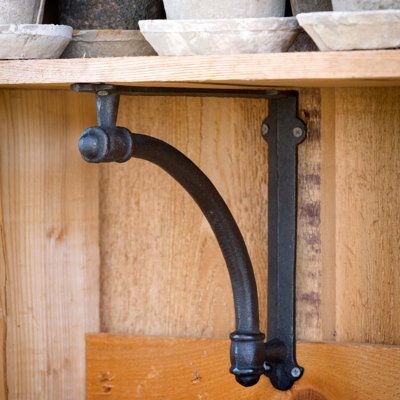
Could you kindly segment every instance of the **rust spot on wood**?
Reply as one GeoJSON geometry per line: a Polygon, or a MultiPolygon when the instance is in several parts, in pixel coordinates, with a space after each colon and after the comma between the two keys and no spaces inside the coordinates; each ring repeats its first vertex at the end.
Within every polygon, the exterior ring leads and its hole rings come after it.
{"type": "Polygon", "coordinates": [[[308,225],[316,227],[320,227],[320,214],[321,210],[319,202],[313,201],[315,202],[309,202],[300,207],[300,216],[303,218],[307,219],[308,225]]]}
{"type": "Polygon", "coordinates": [[[314,291],[310,291],[310,292],[303,293],[300,297],[300,300],[311,305],[315,306],[316,308],[320,306],[321,301],[319,293],[314,291]]]}
{"type": "Polygon", "coordinates": [[[320,186],[321,184],[321,178],[319,174],[315,173],[309,173],[307,174],[303,174],[299,176],[299,180],[304,182],[308,185],[320,186]]]}

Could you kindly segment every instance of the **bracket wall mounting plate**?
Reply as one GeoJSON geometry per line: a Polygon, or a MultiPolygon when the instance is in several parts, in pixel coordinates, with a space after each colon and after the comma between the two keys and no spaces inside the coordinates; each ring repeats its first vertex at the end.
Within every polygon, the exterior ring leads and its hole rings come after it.
{"type": "Polygon", "coordinates": [[[83,158],[89,162],[124,162],[134,157],[148,160],[160,166],[181,184],[189,193],[203,212],[212,227],[224,256],[230,276],[233,289],[237,329],[231,335],[231,371],[242,386],[251,386],[257,383],[261,375],[267,375],[276,389],[289,390],[295,381],[301,378],[304,370],[297,363],[295,353],[295,291],[297,180],[297,147],[306,137],[306,126],[297,116],[297,93],[292,91],[203,89],[118,86],[103,84],[74,84],[71,89],[80,92],[96,93],[98,126],[86,129],[81,136],[79,147],[83,158]],[[120,95],[264,98],[269,99],[269,115],[262,125],[262,134],[268,143],[269,163],[269,206],[268,229],[269,233],[268,292],[268,331],[266,344],[263,335],[259,330],[259,318],[257,288],[251,263],[242,235],[231,213],[215,187],[196,165],[176,149],[166,143],[149,136],[131,133],[128,129],[116,126],[120,95]]]}
{"type": "Polygon", "coordinates": [[[266,354],[266,362],[269,367],[267,374],[270,378],[273,386],[281,390],[288,390],[296,380],[300,378],[304,370],[297,364],[295,354],[295,292],[296,250],[297,190],[297,147],[306,137],[306,126],[297,116],[297,99],[294,95],[278,99],[271,99],[269,103],[269,115],[262,125],[263,138],[268,142],[268,171],[269,175],[268,184],[268,290],[268,312],[266,354]]]}

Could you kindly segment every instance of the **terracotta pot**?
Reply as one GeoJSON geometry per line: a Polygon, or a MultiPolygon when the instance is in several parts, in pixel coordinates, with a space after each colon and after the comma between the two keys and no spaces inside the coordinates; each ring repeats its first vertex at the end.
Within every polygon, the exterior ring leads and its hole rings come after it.
{"type": "Polygon", "coordinates": [[[0,3],[0,24],[36,24],[41,23],[43,19],[43,15],[45,0],[2,0],[0,3]]]}
{"type": "Polygon", "coordinates": [[[400,0],[332,0],[333,10],[336,11],[357,11],[372,10],[395,9],[400,9],[400,0]]]}
{"type": "Polygon", "coordinates": [[[133,30],[138,29],[138,21],[146,19],[160,19],[165,18],[165,14],[163,6],[162,0],[59,0],[59,9],[60,23],[73,26],[76,29],[86,30],[89,29],[116,29],[133,30]]]}
{"type": "Polygon", "coordinates": [[[277,17],[283,17],[285,12],[285,0],[196,0],[164,0],[167,17],[169,19],[215,19],[238,18],[254,18],[277,17]]]}

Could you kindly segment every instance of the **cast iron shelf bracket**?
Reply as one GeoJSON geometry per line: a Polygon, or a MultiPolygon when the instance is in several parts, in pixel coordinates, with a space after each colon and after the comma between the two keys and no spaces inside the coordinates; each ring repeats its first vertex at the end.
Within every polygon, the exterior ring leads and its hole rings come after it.
{"type": "Polygon", "coordinates": [[[259,90],[199,89],[118,86],[103,84],[74,84],[71,89],[80,92],[96,93],[98,126],[89,128],[82,133],[79,143],[79,148],[84,160],[92,163],[109,162],[126,162],[132,157],[146,160],[157,164],[181,184],[196,202],[211,225],[225,259],[230,276],[234,298],[236,330],[231,335],[231,371],[242,386],[251,386],[257,383],[261,375],[268,375],[274,387],[280,390],[288,390],[302,375],[304,370],[296,362],[295,315],[296,226],[297,210],[297,146],[306,138],[306,126],[297,116],[297,93],[292,91],[259,90]],[[120,95],[265,98],[269,100],[269,114],[262,125],[262,134],[268,145],[269,200],[268,235],[268,329],[266,343],[264,334],[259,331],[259,314],[257,288],[252,265],[241,233],[225,202],[207,176],[183,154],[165,142],[145,135],[132,133],[126,128],[116,126],[120,95]]]}

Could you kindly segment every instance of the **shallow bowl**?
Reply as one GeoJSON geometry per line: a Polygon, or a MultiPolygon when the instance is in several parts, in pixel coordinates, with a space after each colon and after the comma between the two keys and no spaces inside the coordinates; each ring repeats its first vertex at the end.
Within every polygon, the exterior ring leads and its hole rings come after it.
{"type": "Polygon", "coordinates": [[[72,35],[72,28],[64,25],[19,24],[10,24],[6,25],[0,25],[0,59],[42,59],[59,58],[71,39],[72,35]]]}
{"type": "Polygon", "coordinates": [[[373,10],[396,9],[400,9],[400,0],[332,0],[333,11],[360,11],[373,10]]]}
{"type": "Polygon", "coordinates": [[[142,33],[159,55],[173,55],[177,56],[190,55],[211,55],[253,53],[286,52],[301,30],[295,17],[292,18],[264,18],[205,20],[154,20],[140,21],[139,25],[142,33]]]}
{"type": "Polygon", "coordinates": [[[62,55],[62,58],[85,58],[108,57],[139,56],[145,56],[156,55],[155,51],[146,40],[141,32],[137,30],[77,30],[73,32],[72,39],[62,55]]]}
{"type": "Polygon", "coordinates": [[[382,10],[380,11],[348,12],[335,12],[307,13],[296,15],[300,24],[322,51],[384,49],[400,47],[400,10],[382,10]]]}

